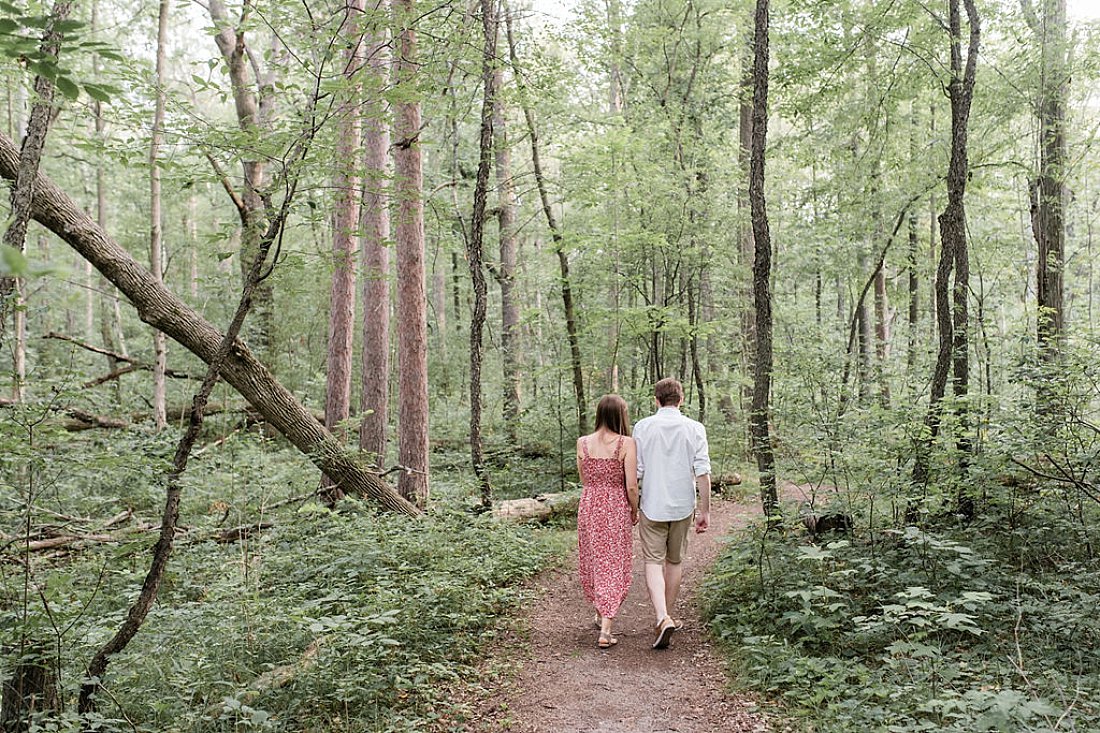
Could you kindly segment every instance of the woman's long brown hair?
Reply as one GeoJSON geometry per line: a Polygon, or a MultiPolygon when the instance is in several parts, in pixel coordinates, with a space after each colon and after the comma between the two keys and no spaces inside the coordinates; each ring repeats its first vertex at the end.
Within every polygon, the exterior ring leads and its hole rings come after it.
{"type": "Polygon", "coordinates": [[[613,394],[603,396],[596,407],[595,427],[596,431],[603,427],[616,434],[630,436],[631,428],[627,403],[620,396],[613,394]]]}

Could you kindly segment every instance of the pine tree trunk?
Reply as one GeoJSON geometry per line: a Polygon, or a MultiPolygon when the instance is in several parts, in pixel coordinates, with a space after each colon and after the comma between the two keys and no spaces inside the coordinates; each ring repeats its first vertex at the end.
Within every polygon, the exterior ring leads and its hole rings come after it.
{"type": "MultiPolygon", "coordinates": [[[[376,18],[365,41],[370,83],[363,110],[364,185],[361,219],[363,327],[361,364],[360,429],[359,441],[360,449],[372,464],[381,467],[385,464],[388,438],[390,367],[390,224],[388,194],[390,134],[382,94],[388,83],[390,58],[386,25],[376,18]]],[[[385,13],[386,7],[383,3],[376,9],[380,15],[385,13]]]]}
{"type": "MultiPolygon", "coordinates": [[[[162,229],[163,218],[161,208],[161,177],[159,153],[162,142],[166,99],[165,89],[166,77],[166,50],[168,17],[170,6],[169,0],[159,0],[155,82],[155,105],[149,154],[150,174],[150,269],[158,284],[163,282],[164,260],[162,229]]],[[[166,408],[166,391],[167,347],[165,335],[158,330],[154,330],[153,409],[156,430],[167,428],[166,408]]]]}
{"type": "Polygon", "coordinates": [[[417,39],[413,24],[417,18],[414,0],[395,0],[393,7],[398,35],[396,47],[395,84],[404,92],[395,106],[395,194],[398,206],[395,229],[397,293],[397,318],[399,463],[406,468],[399,477],[399,490],[402,496],[422,507],[427,503],[429,489],[428,396],[425,249],[422,190],[422,165],[420,144],[421,118],[417,87],[418,74],[417,39]]]}
{"type": "Polygon", "coordinates": [[[770,431],[770,391],[772,368],[771,242],[765,195],[765,156],[768,119],[769,47],[769,0],[757,0],[754,17],[754,42],[752,127],[749,190],[754,246],[753,283],[755,327],[755,362],[750,420],[754,451],[760,475],[761,500],[766,515],[773,516],[778,510],[775,467],[770,431]]]}
{"type": "MultiPolygon", "coordinates": [[[[361,85],[358,79],[362,58],[359,29],[365,6],[365,0],[345,0],[342,25],[338,33],[345,47],[343,75],[347,86],[339,92],[343,97],[336,111],[337,123],[333,185],[335,195],[332,239],[332,268],[327,352],[325,426],[342,442],[347,440],[346,424],[350,415],[354,331],[356,262],[357,258],[360,197],[357,156],[360,146],[360,107],[361,85]]],[[[330,503],[340,498],[343,493],[327,475],[322,480],[327,489],[325,496],[330,503]]]]}

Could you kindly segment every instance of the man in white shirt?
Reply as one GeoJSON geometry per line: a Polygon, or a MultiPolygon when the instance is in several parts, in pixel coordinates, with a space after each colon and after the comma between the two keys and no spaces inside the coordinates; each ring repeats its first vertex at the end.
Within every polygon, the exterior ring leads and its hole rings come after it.
{"type": "Polygon", "coordinates": [[[695,533],[706,532],[710,517],[711,470],[705,427],[701,424],[683,415],[679,409],[684,400],[684,391],[679,381],[667,377],[655,384],[655,395],[658,407],[657,413],[639,421],[633,429],[638,459],[638,478],[642,484],[639,529],[645,567],[646,583],[657,620],[656,638],[652,648],[662,649],[668,646],[671,635],[681,624],[669,615],[678,597],[682,578],[682,558],[687,545],[688,530],[694,520],[695,533]],[[696,514],[696,487],[701,500],[696,514]]]}

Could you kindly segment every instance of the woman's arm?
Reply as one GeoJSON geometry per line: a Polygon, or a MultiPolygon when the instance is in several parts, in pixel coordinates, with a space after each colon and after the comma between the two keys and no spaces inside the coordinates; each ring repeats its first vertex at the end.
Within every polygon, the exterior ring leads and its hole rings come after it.
{"type": "Polygon", "coordinates": [[[581,472],[581,465],[582,445],[583,437],[577,439],[575,454],[577,471],[578,475],[578,480],[583,483],[583,476],[581,472]]]}
{"type": "Polygon", "coordinates": [[[627,497],[631,508],[632,520],[635,525],[638,521],[639,497],[639,492],[637,470],[637,450],[635,441],[631,438],[626,438],[625,442],[624,468],[626,481],[627,497]]]}

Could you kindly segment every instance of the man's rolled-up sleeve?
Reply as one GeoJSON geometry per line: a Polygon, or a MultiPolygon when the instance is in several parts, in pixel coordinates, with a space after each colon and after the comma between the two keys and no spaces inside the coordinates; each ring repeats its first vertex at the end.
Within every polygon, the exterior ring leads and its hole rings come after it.
{"type": "Polygon", "coordinates": [[[699,426],[696,436],[693,463],[694,474],[696,477],[711,474],[711,465],[709,455],[709,447],[705,427],[699,426]]]}
{"type": "Polygon", "coordinates": [[[633,435],[635,442],[637,462],[637,477],[640,482],[644,473],[644,462],[641,441],[641,437],[636,425],[633,435]]]}

